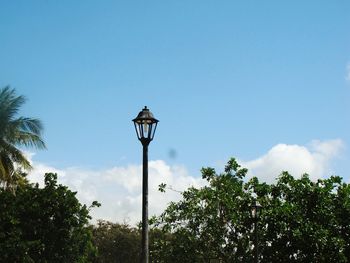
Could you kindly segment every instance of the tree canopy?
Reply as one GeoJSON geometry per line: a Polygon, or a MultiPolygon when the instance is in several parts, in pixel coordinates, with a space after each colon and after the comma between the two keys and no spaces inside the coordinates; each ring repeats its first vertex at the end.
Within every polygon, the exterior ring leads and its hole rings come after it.
{"type": "Polygon", "coordinates": [[[311,180],[307,174],[298,179],[285,172],[280,175],[275,184],[260,183],[257,178],[245,179],[248,170],[239,166],[235,159],[230,159],[223,173],[219,174],[212,168],[202,168],[202,176],[208,183],[205,187],[199,188],[191,187],[182,193],[182,200],[170,203],[162,215],[158,217],[154,226],[163,232],[161,238],[153,240],[157,244],[151,252],[153,258],[152,262],[253,262],[254,242],[253,228],[254,220],[251,215],[251,204],[257,199],[263,207],[258,222],[259,244],[259,252],[260,262],[350,262],[350,185],[342,182],[342,178],[334,176],[327,179],[311,180]]]}
{"type": "Polygon", "coordinates": [[[92,226],[93,239],[93,243],[97,250],[97,255],[92,262],[97,263],[121,263],[125,262],[134,263],[132,262],[138,263],[140,255],[140,247],[141,243],[140,232],[138,228],[132,227],[126,224],[119,224],[101,220],[94,226],[92,226]]]}
{"type": "Polygon", "coordinates": [[[17,147],[21,146],[30,147],[45,148],[45,144],[41,137],[41,133],[43,129],[41,121],[37,119],[27,117],[17,116],[20,109],[25,102],[25,97],[16,95],[15,90],[8,87],[0,89],[0,185],[5,188],[13,190],[23,179],[22,175],[22,171],[27,171],[31,169],[31,164],[20,149],[17,147]]]}
{"type": "MultiPolygon", "coordinates": [[[[28,184],[17,188],[16,195],[0,188],[0,262],[31,262],[35,263],[74,262],[91,262],[87,259],[93,256],[95,251],[92,241],[92,235],[91,230],[88,225],[89,215],[89,208],[85,205],[81,205],[76,197],[76,193],[71,191],[65,186],[57,184],[57,175],[50,173],[45,175],[45,187],[40,189],[38,185],[32,185],[28,184]]],[[[94,202],[91,206],[99,206],[98,202],[94,202]]]]}

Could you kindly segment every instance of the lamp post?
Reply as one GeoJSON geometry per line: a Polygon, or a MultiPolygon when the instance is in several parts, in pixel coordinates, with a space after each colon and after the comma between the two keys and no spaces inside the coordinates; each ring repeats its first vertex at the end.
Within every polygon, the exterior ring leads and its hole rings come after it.
{"type": "Polygon", "coordinates": [[[158,122],[158,120],[154,118],[153,114],[149,110],[145,105],[143,110],[140,112],[136,118],[132,120],[134,123],[136,132],[138,138],[142,144],[143,148],[143,168],[142,191],[142,234],[141,257],[141,263],[149,263],[149,249],[148,226],[148,147],[149,143],[153,140],[156,129],[158,122]]]}
{"type": "Polygon", "coordinates": [[[258,201],[254,200],[254,201],[251,206],[251,214],[254,221],[254,232],[255,236],[254,241],[254,251],[255,249],[254,261],[255,263],[259,263],[259,259],[258,238],[258,225],[259,213],[262,207],[258,201]]]}

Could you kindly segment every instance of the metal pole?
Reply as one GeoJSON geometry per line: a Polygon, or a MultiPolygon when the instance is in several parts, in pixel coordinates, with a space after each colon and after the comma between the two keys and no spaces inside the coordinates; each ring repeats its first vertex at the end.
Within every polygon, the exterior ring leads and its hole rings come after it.
{"type": "Polygon", "coordinates": [[[148,227],[148,143],[146,142],[144,143],[143,144],[143,175],[142,196],[142,241],[141,262],[143,263],[148,263],[149,261],[149,248],[148,227]]]}
{"type": "Polygon", "coordinates": [[[255,238],[255,263],[259,263],[259,258],[258,243],[258,228],[257,230],[258,224],[258,218],[255,218],[254,226],[255,238]]]}

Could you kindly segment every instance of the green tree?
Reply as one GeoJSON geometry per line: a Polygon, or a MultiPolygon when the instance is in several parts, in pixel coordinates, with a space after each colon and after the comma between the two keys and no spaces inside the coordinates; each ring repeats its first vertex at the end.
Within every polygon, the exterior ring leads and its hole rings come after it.
{"type": "MultiPolygon", "coordinates": [[[[91,262],[96,263],[125,263],[123,262],[131,263],[135,262],[136,263],[140,262],[141,242],[141,223],[138,224],[138,227],[133,227],[127,224],[112,223],[112,222],[100,220],[96,225],[91,226],[93,235],[93,243],[97,250],[97,255],[91,259],[91,262]]],[[[168,233],[164,234],[160,229],[155,228],[150,230],[150,262],[156,262],[155,259],[159,257],[159,251],[162,244],[159,240],[163,241],[170,237],[168,233]]],[[[153,218],[149,220],[152,223],[153,218]]]]}
{"type": "Polygon", "coordinates": [[[30,163],[18,147],[21,146],[30,147],[45,148],[45,145],[41,137],[42,127],[40,120],[26,117],[18,117],[17,115],[21,107],[25,102],[25,98],[22,96],[17,96],[15,90],[8,87],[0,89],[0,185],[4,188],[11,189],[13,190],[16,186],[23,179],[21,170],[27,171],[31,169],[30,163]]]}
{"type": "Polygon", "coordinates": [[[348,184],[342,182],[341,177],[331,177],[327,179],[320,179],[314,182],[305,174],[300,179],[296,179],[285,171],[280,177],[277,184],[269,186],[264,189],[256,182],[252,184],[265,207],[261,223],[262,229],[261,233],[263,245],[261,249],[263,257],[263,262],[350,262],[350,240],[349,236],[350,214],[350,189],[348,184]]]}
{"type": "MultiPolygon", "coordinates": [[[[57,184],[57,175],[49,173],[45,175],[45,187],[40,189],[38,185],[33,186],[29,184],[18,188],[15,195],[3,189],[0,189],[0,262],[36,263],[89,262],[88,259],[95,253],[95,249],[92,243],[92,235],[91,230],[88,226],[89,214],[89,208],[85,205],[81,205],[76,197],[76,193],[71,191],[65,186],[57,184]]],[[[91,207],[99,205],[96,201],[91,207]]]]}
{"type": "Polygon", "coordinates": [[[111,222],[100,220],[96,226],[92,226],[93,239],[93,243],[97,250],[97,257],[91,262],[98,263],[125,263],[123,262],[134,263],[132,262],[138,263],[140,254],[141,242],[140,233],[139,229],[130,226],[126,224],[111,223],[111,222]]]}
{"type": "Polygon", "coordinates": [[[213,168],[202,168],[202,178],[207,180],[207,185],[199,189],[192,187],[182,193],[182,200],[171,203],[157,220],[153,226],[164,233],[154,240],[156,244],[151,252],[154,262],[253,262],[254,248],[253,219],[250,212],[253,200],[257,199],[263,206],[259,219],[259,236],[260,262],[350,262],[350,186],[342,181],[341,177],[332,177],[328,179],[320,179],[315,182],[311,181],[307,175],[303,175],[300,179],[296,179],[286,172],[282,173],[275,184],[260,183],[256,177],[246,181],[247,169],[240,167],[235,160],[231,158],[222,174],[217,174],[213,168]]]}

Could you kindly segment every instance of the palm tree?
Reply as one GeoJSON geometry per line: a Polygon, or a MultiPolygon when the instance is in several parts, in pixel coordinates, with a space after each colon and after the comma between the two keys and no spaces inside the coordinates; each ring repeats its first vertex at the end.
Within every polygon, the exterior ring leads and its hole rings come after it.
{"type": "Polygon", "coordinates": [[[29,147],[35,147],[41,149],[46,147],[41,137],[41,133],[43,129],[41,121],[37,119],[17,116],[19,110],[26,100],[24,96],[17,96],[15,90],[7,86],[7,87],[0,89],[0,186],[7,189],[14,189],[21,177],[23,179],[23,171],[29,171],[32,167],[30,163],[23,153],[18,147],[22,146],[29,147]]]}

